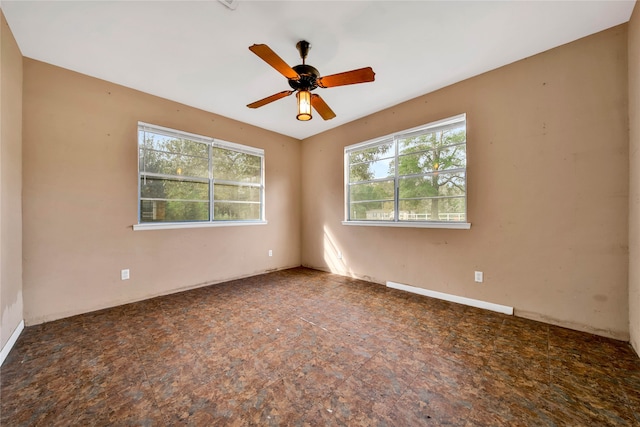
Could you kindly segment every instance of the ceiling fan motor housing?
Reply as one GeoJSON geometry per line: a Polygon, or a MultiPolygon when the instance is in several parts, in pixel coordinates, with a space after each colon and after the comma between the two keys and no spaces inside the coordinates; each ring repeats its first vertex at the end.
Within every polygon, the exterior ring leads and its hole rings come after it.
{"type": "Polygon", "coordinates": [[[297,80],[293,79],[288,79],[288,82],[291,88],[295,90],[304,90],[309,91],[313,90],[318,87],[317,80],[320,76],[319,71],[315,67],[305,64],[301,64],[291,68],[301,77],[297,80]]]}

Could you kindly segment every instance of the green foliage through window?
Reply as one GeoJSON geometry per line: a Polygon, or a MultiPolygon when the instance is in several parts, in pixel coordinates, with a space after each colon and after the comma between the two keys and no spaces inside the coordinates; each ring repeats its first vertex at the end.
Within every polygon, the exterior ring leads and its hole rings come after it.
{"type": "Polygon", "coordinates": [[[139,223],[176,222],[249,221],[259,221],[263,219],[264,186],[263,182],[264,154],[263,150],[181,132],[139,122],[138,131],[139,157],[139,223]]]}
{"type": "Polygon", "coordinates": [[[466,222],[466,114],[458,116],[375,140],[345,148],[347,190],[347,220],[352,221],[381,221],[404,222],[409,221],[432,222],[466,222]]]}

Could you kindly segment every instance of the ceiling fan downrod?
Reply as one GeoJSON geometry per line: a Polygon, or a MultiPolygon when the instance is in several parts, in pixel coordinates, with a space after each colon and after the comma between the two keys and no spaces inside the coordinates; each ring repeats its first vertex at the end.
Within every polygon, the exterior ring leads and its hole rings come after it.
{"type": "Polygon", "coordinates": [[[304,40],[300,40],[296,45],[296,47],[299,52],[302,59],[302,64],[305,64],[305,61],[311,46],[310,47],[310,43],[304,40]]]}

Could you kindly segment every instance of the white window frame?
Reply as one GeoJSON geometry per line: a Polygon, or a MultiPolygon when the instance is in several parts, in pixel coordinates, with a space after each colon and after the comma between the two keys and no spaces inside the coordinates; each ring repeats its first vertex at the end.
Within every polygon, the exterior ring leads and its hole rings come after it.
{"type": "Polygon", "coordinates": [[[467,178],[468,158],[465,159],[464,175],[465,179],[465,221],[401,221],[399,217],[399,176],[398,167],[395,168],[394,185],[394,220],[350,220],[350,170],[349,153],[376,146],[390,141],[395,144],[395,151],[394,158],[397,165],[398,153],[398,140],[410,134],[426,132],[462,121],[467,125],[466,113],[458,115],[424,125],[394,133],[359,143],[344,147],[344,216],[343,225],[356,226],[400,227],[415,228],[469,229],[471,224],[468,220],[468,193],[467,178]]]}
{"type": "Polygon", "coordinates": [[[138,121],[138,132],[143,131],[155,132],[167,136],[194,141],[205,144],[209,147],[209,175],[208,179],[209,185],[209,221],[157,222],[141,222],[141,187],[140,182],[143,173],[140,169],[140,144],[138,136],[137,156],[138,160],[138,171],[137,178],[138,184],[137,201],[138,223],[133,225],[133,230],[139,231],[144,230],[215,227],[228,226],[267,225],[265,217],[265,161],[264,150],[257,148],[173,129],[138,121]],[[261,170],[260,183],[251,183],[253,184],[230,182],[232,184],[240,184],[260,188],[260,219],[254,220],[214,220],[214,183],[227,183],[213,178],[212,164],[213,160],[212,155],[213,148],[220,148],[261,157],[261,170]]]}

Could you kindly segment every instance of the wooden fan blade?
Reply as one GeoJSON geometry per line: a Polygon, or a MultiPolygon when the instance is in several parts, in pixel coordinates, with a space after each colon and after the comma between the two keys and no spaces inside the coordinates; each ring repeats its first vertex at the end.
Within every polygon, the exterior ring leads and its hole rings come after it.
{"type": "Polygon", "coordinates": [[[316,94],[312,94],[311,99],[311,104],[313,108],[317,111],[324,120],[329,120],[337,116],[320,96],[316,94]]]}
{"type": "Polygon", "coordinates": [[[296,71],[295,71],[271,49],[267,45],[263,44],[255,44],[249,47],[249,51],[250,50],[266,62],[283,75],[288,79],[298,80],[300,77],[296,71]]]}
{"type": "Polygon", "coordinates": [[[370,82],[374,81],[375,74],[371,67],[368,67],[345,72],[317,78],[317,82],[320,87],[324,88],[361,83],[370,82]]]}
{"type": "Polygon", "coordinates": [[[283,91],[270,96],[260,100],[247,105],[247,107],[252,108],[258,108],[267,104],[275,101],[290,95],[295,92],[292,90],[290,91],[283,91]]]}

